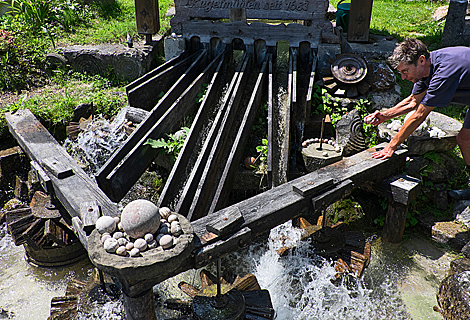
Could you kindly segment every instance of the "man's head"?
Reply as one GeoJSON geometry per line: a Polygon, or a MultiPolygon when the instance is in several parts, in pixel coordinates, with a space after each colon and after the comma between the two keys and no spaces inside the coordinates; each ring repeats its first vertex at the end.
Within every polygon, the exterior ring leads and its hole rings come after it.
{"type": "Polygon", "coordinates": [[[397,45],[393,53],[389,58],[389,62],[391,63],[392,67],[397,69],[401,74],[402,79],[406,79],[415,83],[420,80],[420,79],[429,75],[429,62],[428,60],[430,55],[425,44],[419,40],[415,39],[405,39],[404,41],[397,45]]]}

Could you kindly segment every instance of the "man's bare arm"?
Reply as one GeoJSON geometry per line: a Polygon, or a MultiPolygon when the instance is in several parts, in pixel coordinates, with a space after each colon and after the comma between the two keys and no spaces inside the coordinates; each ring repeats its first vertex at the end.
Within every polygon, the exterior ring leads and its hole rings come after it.
{"type": "Polygon", "coordinates": [[[381,111],[377,111],[365,117],[364,121],[369,124],[377,125],[385,121],[407,113],[417,108],[419,105],[426,92],[424,92],[418,95],[411,95],[404,99],[392,108],[385,110],[381,111]]]}
{"type": "Polygon", "coordinates": [[[408,118],[399,131],[392,139],[389,143],[384,149],[374,153],[372,155],[373,158],[381,159],[385,159],[391,157],[400,144],[404,142],[411,134],[426,118],[429,114],[434,108],[425,106],[420,104],[415,112],[408,118]]]}

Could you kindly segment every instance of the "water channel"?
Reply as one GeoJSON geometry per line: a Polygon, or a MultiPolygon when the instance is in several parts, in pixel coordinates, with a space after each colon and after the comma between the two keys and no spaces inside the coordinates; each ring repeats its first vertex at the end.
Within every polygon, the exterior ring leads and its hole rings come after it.
{"type": "MultiPolygon", "coordinates": [[[[269,234],[258,238],[249,246],[222,259],[222,273],[242,276],[251,273],[256,276],[261,287],[269,290],[277,319],[442,319],[432,308],[436,303],[436,295],[440,282],[444,278],[453,254],[418,233],[408,233],[400,245],[383,244],[379,236],[381,231],[367,236],[372,245],[371,263],[360,280],[346,278],[342,283],[331,282],[335,277],[335,271],[331,262],[317,255],[308,241],[300,241],[300,233],[288,222],[271,230],[269,234]],[[286,244],[286,239],[297,246],[286,257],[280,257],[275,250],[286,244]]],[[[4,223],[0,227],[0,308],[0,319],[43,320],[49,316],[52,297],[64,296],[67,285],[72,277],[85,282],[92,275],[93,265],[87,260],[62,268],[41,268],[30,265],[25,261],[23,248],[15,246],[4,223]]],[[[177,318],[179,312],[165,310],[162,303],[170,298],[189,299],[178,287],[178,283],[183,280],[199,288],[198,270],[191,270],[154,286],[158,320],[177,318]]],[[[79,319],[125,319],[122,302],[118,300],[104,304],[96,304],[90,310],[79,312],[79,319]]],[[[107,141],[107,137],[112,136],[122,139],[120,126],[112,125],[107,129],[112,135],[92,135],[93,139],[81,138],[88,144],[105,144],[111,148],[116,148],[112,141],[107,141]]],[[[215,265],[208,265],[208,269],[215,274],[215,265]]],[[[101,125],[106,123],[103,119],[101,125]]]]}
{"type": "MultiPolygon", "coordinates": [[[[436,295],[440,281],[444,274],[452,255],[418,234],[409,235],[401,245],[384,245],[377,236],[371,235],[372,250],[371,263],[360,280],[350,279],[339,284],[332,284],[336,272],[330,262],[317,255],[307,241],[298,242],[298,232],[287,222],[271,231],[269,237],[262,237],[246,248],[222,259],[222,273],[244,275],[250,273],[255,275],[263,289],[268,289],[277,315],[277,319],[441,319],[440,315],[431,309],[436,303],[436,295]],[[297,248],[285,257],[279,257],[275,250],[283,244],[286,236],[297,242],[297,248]]],[[[25,261],[23,248],[15,246],[10,236],[6,231],[6,224],[1,224],[0,229],[0,306],[15,315],[11,319],[26,320],[44,320],[49,316],[51,298],[64,295],[68,282],[73,278],[84,281],[91,275],[92,266],[88,260],[70,266],[51,269],[32,266],[25,261]]],[[[189,299],[178,287],[178,283],[183,280],[198,287],[198,270],[191,270],[155,286],[154,291],[156,298],[158,320],[169,319],[178,314],[161,308],[165,300],[169,298],[189,299]]],[[[85,313],[79,313],[79,319],[125,319],[122,304],[119,300],[102,305],[97,304],[85,313]]],[[[0,314],[0,319],[7,319],[7,313],[0,314]]],[[[214,272],[214,266],[208,266],[209,271],[214,272]]]]}

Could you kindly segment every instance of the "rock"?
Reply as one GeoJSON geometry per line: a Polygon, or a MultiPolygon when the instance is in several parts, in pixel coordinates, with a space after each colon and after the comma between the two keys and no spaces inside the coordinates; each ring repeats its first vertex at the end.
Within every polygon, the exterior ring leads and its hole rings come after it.
{"type": "Polygon", "coordinates": [[[113,238],[108,238],[104,243],[104,248],[107,252],[111,253],[115,253],[119,245],[117,240],[113,238]]]}
{"type": "Polygon", "coordinates": [[[178,219],[178,217],[174,214],[173,214],[169,216],[168,219],[168,223],[170,223],[170,225],[173,221],[177,221],[178,219]]]}
{"type": "Polygon", "coordinates": [[[373,80],[371,84],[371,91],[383,91],[388,90],[394,87],[396,83],[396,79],[393,72],[385,62],[375,62],[371,63],[373,71],[373,80]]]}
{"type": "Polygon", "coordinates": [[[126,250],[131,251],[134,247],[134,243],[132,242],[128,242],[126,245],[126,250]]]}
{"type": "Polygon", "coordinates": [[[120,217],[116,216],[114,217],[113,217],[116,223],[117,226],[120,222],[120,217]]]}
{"type": "Polygon", "coordinates": [[[147,241],[144,240],[146,239],[140,238],[138,239],[136,239],[134,243],[134,248],[140,249],[138,250],[141,252],[142,252],[146,250],[148,245],[147,246],[147,241]]]}
{"type": "Polygon", "coordinates": [[[465,271],[460,273],[451,275],[444,279],[441,283],[437,297],[438,304],[437,311],[446,319],[470,319],[470,271],[465,271]]]}
{"type": "Polygon", "coordinates": [[[163,207],[159,209],[159,212],[162,219],[167,219],[171,214],[171,210],[167,207],[163,207]]]}
{"type": "Polygon", "coordinates": [[[125,246],[119,246],[116,250],[116,254],[120,255],[121,256],[125,256],[127,255],[127,251],[125,246]]]}
{"type": "Polygon", "coordinates": [[[123,229],[130,237],[137,238],[141,238],[147,233],[155,233],[158,229],[160,225],[160,217],[159,208],[151,202],[143,199],[139,199],[131,202],[123,209],[121,216],[121,221],[123,229]]]}
{"type": "Polygon", "coordinates": [[[147,234],[145,234],[144,238],[147,243],[148,243],[154,240],[154,238],[153,234],[149,233],[147,234]]]}
{"type": "Polygon", "coordinates": [[[470,207],[467,206],[466,208],[455,216],[456,220],[464,224],[468,227],[470,227],[470,207]]]}
{"type": "Polygon", "coordinates": [[[461,251],[464,255],[465,257],[470,259],[470,242],[468,242],[462,247],[461,251]]]}
{"type": "MultiPolygon", "coordinates": [[[[14,198],[10,200],[4,205],[4,209],[8,210],[6,211],[11,211],[20,208],[25,207],[25,206],[22,201],[16,198],[14,198]]],[[[3,175],[3,172],[2,173],[3,175]]]]}
{"type": "Polygon", "coordinates": [[[157,241],[155,239],[153,240],[152,241],[148,243],[148,247],[149,249],[153,249],[157,247],[158,245],[157,241]]]}
{"type": "Polygon", "coordinates": [[[129,242],[126,238],[122,237],[118,239],[117,239],[120,246],[124,246],[129,242]]]}
{"type": "Polygon", "coordinates": [[[117,226],[119,231],[124,231],[123,227],[122,229],[122,224],[120,221],[117,226]]]}
{"type": "Polygon", "coordinates": [[[107,239],[112,238],[110,234],[109,233],[106,233],[102,234],[101,239],[101,241],[104,245],[104,243],[107,239]]]}
{"type": "Polygon", "coordinates": [[[102,234],[106,232],[111,233],[116,229],[116,223],[113,217],[109,216],[102,216],[96,220],[95,226],[98,232],[102,234]]]}
{"type": "Polygon", "coordinates": [[[173,221],[171,224],[171,234],[173,234],[175,236],[180,236],[182,233],[182,229],[180,223],[177,221],[173,221]]]}
{"type": "Polygon", "coordinates": [[[173,237],[171,235],[165,234],[166,235],[162,236],[159,242],[163,249],[168,249],[172,247],[173,245],[173,237]]]}
{"type": "Polygon", "coordinates": [[[134,247],[134,248],[129,251],[130,256],[132,257],[136,257],[140,255],[140,253],[139,249],[138,249],[134,247]]]}
{"type": "Polygon", "coordinates": [[[123,232],[117,231],[119,232],[115,232],[112,237],[116,239],[117,240],[121,238],[124,238],[124,236],[123,232]]]}
{"type": "Polygon", "coordinates": [[[468,258],[461,258],[451,261],[450,266],[450,270],[449,274],[457,274],[466,271],[470,271],[470,259],[468,258]]]}

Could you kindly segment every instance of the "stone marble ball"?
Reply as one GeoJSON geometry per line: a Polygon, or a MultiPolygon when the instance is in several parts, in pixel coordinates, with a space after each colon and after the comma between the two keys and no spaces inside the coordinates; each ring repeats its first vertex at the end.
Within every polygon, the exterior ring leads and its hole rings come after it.
{"type": "Polygon", "coordinates": [[[135,239],[144,237],[145,234],[150,233],[155,233],[159,229],[160,223],[160,215],[158,207],[150,201],[142,199],[131,201],[123,210],[121,216],[121,223],[124,230],[129,236],[135,239]]]}

